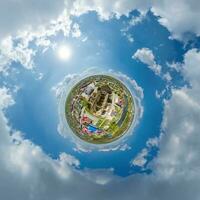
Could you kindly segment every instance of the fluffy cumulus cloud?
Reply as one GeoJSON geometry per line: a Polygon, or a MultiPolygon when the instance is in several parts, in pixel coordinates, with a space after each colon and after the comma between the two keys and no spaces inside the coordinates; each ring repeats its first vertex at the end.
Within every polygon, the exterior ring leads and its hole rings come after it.
{"type": "MultiPolygon", "coordinates": [[[[146,0],[141,1],[139,0],[129,1],[131,0],[115,1],[113,0],[109,2],[105,0],[101,1],[97,0],[86,1],[88,0],[71,0],[51,1],[44,0],[36,2],[33,0],[28,1],[22,0],[14,1],[10,0],[6,1],[0,1],[0,24],[1,28],[0,39],[11,35],[15,35],[19,32],[26,30],[33,31],[40,30],[41,26],[45,26],[54,21],[60,16],[62,12],[66,11],[68,16],[73,15],[80,15],[89,11],[96,11],[102,19],[108,19],[114,16],[118,17],[124,14],[127,15],[131,11],[135,9],[142,10],[140,11],[147,10],[151,6],[150,2],[146,0]]],[[[77,29],[76,25],[73,29],[77,29]]]]}
{"type": "Polygon", "coordinates": [[[150,153],[153,148],[157,148],[159,143],[159,138],[155,137],[156,138],[150,138],[146,143],[146,148],[143,148],[136,156],[131,162],[131,166],[137,166],[143,168],[144,168],[147,163],[148,159],[147,159],[150,153]]]}
{"type": "Polygon", "coordinates": [[[144,64],[148,65],[148,66],[156,75],[160,75],[161,71],[161,66],[156,63],[154,55],[152,51],[153,50],[151,50],[147,48],[141,48],[143,49],[138,49],[134,54],[132,57],[133,59],[137,59],[144,63],[144,64]]]}
{"type": "Polygon", "coordinates": [[[168,72],[164,73],[163,74],[161,65],[157,64],[155,57],[151,49],[147,48],[140,48],[142,49],[138,49],[133,55],[132,58],[138,60],[143,63],[147,65],[149,69],[153,71],[155,74],[159,76],[163,79],[169,82],[172,78],[170,73],[168,72]]]}
{"type": "Polygon", "coordinates": [[[4,109],[14,104],[15,102],[12,97],[10,93],[10,90],[8,88],[4,87],[3,87],[1,88],[0,89],[0,109],[4,109]]]}
{"type": "Polygon", "coordinates": [[[200,2],[197,0],[175,0],[177,1],[169,0],[157,1],[153,1],[152,11],[155,15],[160,16],[159,22],[166,27],[167,27],[170,32],[172,32],[174,38],[180,39],[181,40],[190,39],[191,33],[192,33],[198,36],[200,35],[200,23],[198,19],[200,18],[200,14],[199,12],[200,6],[200,2]]]}
{"type": "Polygon", "coordinates": [[[31,1],[27,2],[23,0],[12,2],[14,1],[0,2],[0,24],[2,28],[0,35],[0,73],[7,75],[9,70],[9,66],[14,62],[17,62],[27,69],[31,69],[32,70],[35,66],[34,61],[34,57],[40,47],[44,53],[49,47],[53,48],[57,45],[50,38],[62,32],[65,37],[69,36],[71,33],[71,36],[76,38],[81,36],[81,32],[78,24],[72,22],[70,16],[73,4],[73,1],[61,1],[57,2],[53,1],[43,1],[37,2],[31,1]],[[34,48],[30,44],[35,44],[38,49],[34,48]],[[12,12],[8,12],[8,10],[12,10],[12,12]]]}
{"type": "Polygon", "coordinates": [[[66,9],[68,14],[76,15],[80,15],[89,11],[96,11],[102,19],[108,19],[114,16],[118,17],[122,15],[128,15],[129,12],[135,9],[137,9],[144,13],[148,10],[151,9],[154,14],[160,17],[159,22],[163,25],[167,27],[173,34],[175,38],[183,39],[189,33],[193,33],[199,36],[200,32],[200,28],[199,20],[197,20],[200,16],[199,12],[200,4],[197,0],[193,0],[187,1],[188,0],[167,1],[169,0],[160,1],[150,0],[152,1],[144,0],[116,0],[109,1],[103,0],[102,1],[96,0],[86,1],[88,0],[78,0],[74,1],[70,0],[53,1],[50,2],[46,0],[36,2],[32,0],[28,2],[24,0],[15,1],[9,0],[7,1],[0,1],[0,23],[1,29],[0,38],[4,37],[11,34],[15,34],[20,30],[28,29],[32,30],[50,22],[57,19],[60,14],[66,9]]]}
{"type": "Polygon", "coordinates": [[[14,101],[5,90],[7,89],[1,89],[1,96],[7,103],[1,103],[0,118],[0,131],[1,135],[0,146],[0,175],[1,179],[0,186],[0,198],[10,200],[15,198],[20,199],[36,199],[40,200],[49,199],[64,199],[68,198],[73,199],[79,199],[82,197],[88,200],[88,193],[82,191],[90,191],[90,188],[94,188],[95,191],[99,185],[103,185],[109,182],[112,177],[112,170],[105,171],[103,170],[79,172],[74,168],[79,168],[79,161],[72,156],[64,153],[61,153],[58,159],[54,160],[44,153],[40,147],[35,145],[30,141],[23,138],[21,133],[11,129],[8,124],[9,123],[4,114],[2,109],[12,105],[14,101]],[[74,192],[74,188],[76,188],[78,192],[74,192]]]}
{"type": "MultiPolygon", "coordinates": [[[[174,1],[157,1],[153,0],[149,1],[145,0],[141,1],[137,0],[132,1],[128,0],[106,1],[93,0],[89,1],[83,0],[73,0],[52,1],[50,2],[45,0],[37,2],[21,0],[15,1],[9,0],[0,2],[0,24],[1,28],[0,37],[0,43],[4,42],[0,46],[0,72],[7,75],[8,68],[13,61],[17,61],[18,62],[28,69],[33,69],[34,65],[33,58],[36,52],[29,45],[33,40],[37,46],[43,48],[44,53],[48,47],[52,47],[55,45],[49,39],[49,37],[55,35],[61,31],[66,37],[71,33],[72,37],[81,37],[81,32],[77,23],[73,24],[71,18],[74,15],[79,16],[90,11],[96,11],[102,20],[108,20],[112,17],[119,17],[122,15],[128,15],[130,11],[135,9],[140,10],[141,16],[130,21],[130,26],[133,26],[141,21],[145,17],[145,13],[150,9],[155,15],[159,16],[159,22],[171,32],[173,37],[182,40],[188,40],[192,34],[199,36],[200,32],[200,26],[198,18],[199,18],[199,9],[200,3],[195,0],[185,1],[180,0],[174,1]],[[18,41],[18,46],[12,46],[9,43],[5,48],[5,40],[18,41]],[[12,13],[8,11],[12,9],[12,13]]],[[[157,74],[161,70],[159,65],[153,64],[155,65],[150,65],[157,74]]],[[[135,41],[131,35],[127,33],[127,39],[131,42],[135,41]]],[[[169,74],[165,74],[164,78],[169,81],[171,78],[169,74]]]]}
{"type": "Polygon", "coordinates": [[[198,155],[200,152],[199,143],[200,139],[199,133],[200,127],[199,123],[200,117],[200,103],[199,86],[200,82],[198,76],[200,73],[199,60],[200,62],[200,53],[196,49],[192,49],[186,53],[184,58],[183,73],[186,79],[190,82],[191,86],[190,88],[184,88],[180,90],[173,90],[173,94],[171,100],[165,102],[165,113],[163,122],[163,126],[166,132],[165,139],[161,144],[162,148],[160,154],[160,156],[158,160],[160,173],[167,177],[179,176],[187,178],[188,180],[191,179],[191,182],[199,181],[199,162],[198,155]]]}
{"type": "Polygon", "coordinates": [[[35,53],[33,49],[28,48],[28,46],[21,43],[17,44],[19,45],[14,46],[12,38],[10,36],[5,38],[0,42],[0,72],[6,73],[7,68],[11,62],[12,61],[18,62],[24,67],[27,69],[31,69],[34,67],[34,63],[32,59],[35,53]]]}
{"type": "Polygon", "coordinates": [[[142,149],[142,150],[134,159],[131,163],[131,165],[136,166],[142,167],[146,164],[147,160],[145,157],[148,155],[148,150],[146,148],[142,149]]]}
{"type": "Polygon", "coordinates": [[[76,0],[74,4],[73,13],[74,14],[79,15],[89,11],[95,11],[99,14],[100,18],[106,20],[114,16],[116,17],[120,17],[122,15],[128,15],[131,10],[137,9],[141,11],[142,12],[144,12],[149,9],[151,5],[151,1],[145,0],[142,1],[138,0],[113,0],[109,1],[103,0],[93,0],[89,1],[85,0],[76,0]]]}
{"type": "Polygon", "coordinates": [[[4,28],[1,28],[0,37],[4,37],[11,34],[15,34],[17,30],[18,31],[24,29],[30,29],[37,28],[41,25],[45,24],[54,19],[58,17],[58,15],[62,12],[65,5],[65,4],[64,0],[58,1],[51,1],[45,0],[39,1],[29,0],[31,1],[21,0],[16,1],[10,0],[6,1],[1,1],[0,4],[0,27],[4,28]]]}
{"type": "Polygon", "coordinates": [[[161,1],[151,0],[150,1],[142,0],[143,1],[135,0],[109,1],[100,1],[96,0],[88,1],[82,0],[78,0],[74,2],[75,8],[73,12],[80,14],[84,13],[88,11],[97,11],[101,18],[108,19],[113,16],[117,16],[118,17],[124,14],[126,15],[132,10],[137,9],[144,13],[150,9],[155,15],[159,17],[159,22],[164,26],[172,33],[172,37],[181,40],[187,40],[191,38],[191,34],[200,35],[200,24],[199,20],[200,14],[199,15],[200,3],[196,0],[175,0],[177,1],[169,0],[165,0],[161,1]]]}

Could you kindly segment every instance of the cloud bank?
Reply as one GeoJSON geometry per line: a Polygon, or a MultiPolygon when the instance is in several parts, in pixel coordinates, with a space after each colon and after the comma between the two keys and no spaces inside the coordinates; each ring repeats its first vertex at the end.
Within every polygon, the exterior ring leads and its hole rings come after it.
{"type": "Polygon", "coordinates": [[[38,2],[21,0],[14,2],[11,0],[6,1],[0,1],[0,26],[4,28],[1,29],[0,38],[6,37],[11,34],[15,34],[20,31],[27,30],[27,28],[33,31],[35,29],[41,26],[43,26],[58,18],[61,13],[65,10],[68,16],[73,15],[79,16],[90,11],[96,11],[102,19],[107,20],[113,17],[119,17],[122,15],[128,15],[130,11],[136,9],[141,12],[145,12],[150,9],[155,15],[160,17],[159,22],[169,30],[172,34],[174,38],[181,39],[187,38],[188,34],[192,33],[198,36],[200,35],[200,23],[198,19],[200,14],[199,15],[200,3],[196,0],[178,0],[174,1],[170,0],[159,1],[153,0],[147,1],[149,0],[113,0],[109,1],[103,0],[102,1],[94,0],[89,1],[83,0],[77,0],[73,1],[69,0],[66,1],[62,0],[58,2],[56,1],[52,1],[50,2],[45,0],[38,2]]]}

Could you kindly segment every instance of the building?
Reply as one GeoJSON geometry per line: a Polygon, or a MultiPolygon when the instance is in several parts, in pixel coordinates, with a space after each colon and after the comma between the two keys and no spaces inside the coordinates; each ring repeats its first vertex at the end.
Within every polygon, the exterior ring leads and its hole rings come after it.
{"type": "Polygon", "coordinates": [[[99,115],[103,115],[105,114],[108,107],[111,106],[112,102],[112,90],[108,85],[104,85],[102,86],[97,88],[97,92],[95,92],[90,96],[89,101],[89,108],[94,114],[99,115]]]}
{"type": "Polygon", "coordinates": [[[86,95],[91,95],[95,88],[95,87],[94,83],[89,84],[87,87],[86,87],[84,92],[85,92],[86,95]]]}

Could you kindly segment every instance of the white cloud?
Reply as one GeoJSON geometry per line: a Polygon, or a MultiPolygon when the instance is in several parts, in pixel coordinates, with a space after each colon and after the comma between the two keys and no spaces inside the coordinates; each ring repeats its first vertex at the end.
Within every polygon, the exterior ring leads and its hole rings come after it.
{"type": "Polygon", "coordinates": [[[143,12],[138,15],[140,16],[133,16],[129,22],[130,27],[131,26],[135,26],[139,24],[144,20],[146,16],[146,12],[143,12]]]}
{"type": "Polygon", "coordinates": [[[108,168],[110,169],[95,169],[97,170],[87,169],[83,170],[82,174],[83,174],[85,178],[96,184],[101,185],[106,185],[110,183],[108,182],[111,182],[113,178],[115,178],[113,174],[114,169],[112,168],[108,168]]]}
{"type": "Polygon", "coordinates": [[[127,0],[112,0],[108,2],[109,1],[104,0],[98,1],[100,0],[93,0],[89,1],[83,0],[76,0],[74,4],[74,8],[72,13],[76,15],[80,15],[89,11],[96,11],[99,15],[101,19],[107,20],[114,16],[119,17],[122,15],[128,15],[131,10],[137,9],[141,11],[146,11],[151,5],[151,1],[145,0],[142,1],[138,0],[131,0],[133,1],[127,0]]]}
{"type": "Polygon", "coordinates": [[[143,148],[136,156],[131,162],[131,166],[137,166],[143,168],[145,164],[146,164],[148,160],[147,158],[149,153],[152,149],[154,147],[158,147],[159,142],[159,138],[157,137],[153,137],[155,138],[149,138],[146,143],[146,148],[143,148]]]}
{"type": "MultiPolygon", "coordinates": [[[[166,0],[160,1],[152,0],[148,1],[144,0],[125,0],[119,1],[113,0],[109,2],[105,0],[100,1],[96,0],[87,1],[83,0],[78,0],[74,2],[74,7],[72,13],[76,13],[78,15],[90,11],[95,11],[99,14],[102,19],[109,19],[114,16],[118,17],[122,15],[128,15],[129,12],[137,8],[141,13],[145,13],[149,8],[155,15],[159,16],[159,22],[164,26],[172,33],[172,37],[181,40],[185,40],[190,39],[191,35],[188,33],[192,33],[200,37],[200,23],[199,21],[200,15],[199,11],[200,7],[200,3],[196,0],[175,0],[177,1],[170,0],[166,0]]],[[[132,24],[134,25],[141,22],[144,18],[145,14],[140,16],[133,19],[132,24]]]]}
{"type": "MultiPolygon", "coordinates": [[[[74,8],[72,13],[76,13],[79,15],[86,12],[91,10],[95,11],[99,14],[102,19],[108,19],[113,16],[117,16],[118,17],[124,14],[127,15],[131,10],[137,9],[143,13],[151,9],[154,14],[161,17],[157,20],[171,32],[173,37],[177,39],[184,40],[190,39],[190,32],[198,36],[200,35],[200,23],[199,21],[200,15],[199,11],[200,7],[200,3],[196,0],[175,0],[177,1],[169,0],[158,1],[154,0],[148,1],[144,0],[142,1],[136,0],[108,1],[102,0],[104,1],[93,0],[89,2],[84,0],[77,0],[74,4],[74,8]]],[[[142,21],[143,17],[139,17],[134,19],[132,24],[134,25],[137,23],[142,21]]]]}
{"type": "MultiPolygon", "coordinates": [[[[119,16],[125,14],[127,15],[130,10],[138,9],[143,13],[145,13],[149,8],[155,15],[159,16],[159,20],[160,24],[166,27],[172,34],[173,38],[185,41],[192,38],[190,33],[196,34],[194,35],[200,36],[200,23],[199,21],[200,15],[199,11],[200,7],[200,3],[196,0],[177,0],[175,1],[171,0],[155,1],[157,0],[148,1],[148,2],[144,0],[139,2],[137,1],[127,1],[115,1],[115,4],[111,4],[110,6],[106,5],[104,1],[100,4],[96,1],[92,1],[95,2],[92,7],[97,7],[92,9],[96,10],[101,16],[108,19],[112,12],[119,16]],[[119,11],[117,6],[114,5],[121,5],[119,11]]],[[[131,24],[134,26],[139,23],[144,19],[145,14],[138,16],[140,17],[135,17],[131,20],[131,24]]]]}
{"type": "Polygon", "coordinates": [[[28,0],[30,1],[22,0],[15,1],[9,0],[5,1],[0,1],[0,27],[4,27],[1,30],[0,34],[0,38],[5,37],[11,34],[16,34],[17,31],[26,29],[34,30],[34,28],[38,28],[41,25],[47,24],[48,23],[52,20],[58,17],[63,10],[65,6],[64,0],[59,1],[50,1],[46,0],[40,1],[28,0]]]}
{"type": "MultiPolygon", "coordinates": [[[[127,15],[132,10],[137,9],[144,13],[150,8],[154,14],[160,17],[159,22],[164,26],[171,32],[173,37],[177,39],[184,40],[190,39],[188,33],[193,33],[198,36],[200,35],[200,22],[196,19],[200,18],[200,14],[199,11],[200,7],[200,3],[196,0],[189,0],[191,1],[183,0],[175,0],[177,1],[169,0],[158,1],[154,0],[149,1],[143,0],[144,1],[138,0],[108,1],[102,0],[104,1],[93,0],[89,2],[84,0],[77,0],[74,4],[74,8],[72,13],[76,13],[79,15],[88,11],[97,11],[101,18],[108,19],[113,16],[117,16],[118,17],[124,14],[127,15]]],[[[141,18],[136,18],[133,21],[133,25],[134,25],[142,20],[142,16],[141,18]]]]}
{"type": "MultiPolygon", "coordinates": [[[[137,9],[141,11],[146,10],[151,6],[150,2],[146,0],[140,1],[141,0],[128,1],[130,0],[116,1],[112,0],[111,2],[95,0],[88,1],[84,0],[75,0],[77,1],[67,0],[68,1],[61,0],[60,2],[43,0],[42,2],[36,2],[32,0],[28,2],[24,0],[20,0],[16,2],[11,1],[13,0],[9,0],[5,2],[1,1],[0,4],[0,26],[2,27],[0,35],[0,39],[10,36],[15,36],[19,33],[24,31],[29,32],[35,33],[41,32],[44,27],[49,27],[49,24],[53,25],[53,29],[62,30],[64,33],[68,26],[70,20],[70,16],[75,15],[80,15],[88,12],[89,11],[96,11],[102,19],[108,19],[113,16],[119,17],[124,14],[128,16],[128,13],[134,9],[137,9]],[[12,10],[12,13],[7,11],[12,10]]],[[[79,33],[77,25],[74,25],[76,36],[81,34],[79,33]]],[[[48,33],[53,32],[48,28],[48,33]]]]}
{"type": "Polygon", "coordinates": [[[164,74],[163,75],[163,79],[164,79],[169,82],[172,80],[171,74],[168,72],[164,74]]]}
{"type": "Polygon", "coordinates": [[[73,37],[77,38],[81,36],[81,33],[79,25],[76,23],[74,23],[72,27],[71,33],[72,31],[72,37],[73,37]]]}
{"type": "Polygon", "coordinates": [[[10,93],[10,90],[8,88],[4,87],[3,87],[1,88],[0,89],[0,109],[3,109],[8,107],[14,104],[15,102],[10,93]]]}
{"type": "Polygon", "coordinates": [[[31,69],[34,67],[34,63],[32,59],[35,53],[34,50],[31,49],[26,46],[24,46],[20,43],[16,46],[14,46],[13,41],[11,37],[6,37],[8,38],[4,38],[0,43],[0,54],[1,52],[0,61],[0,65],[2,69],[4,69],[10,65],[12,61],[18,62],[27,69],[31,69]]]}
{"type": "Polygon", "coordinates": [[[169,62],[166,63],[168,67],[172,70],[174,70],[178,72],[180,72],[182,69],[182,64],[180,63],[175,63],[177,62],[167,63],[169,62]]]}
{"type": "Polygon", "coordinates": [[[128,41],[132,43],[134,42],[134,38],[133,37],[129,32],[130,28],[134,28],[132,27],[135,26],[141,23],[142,23],[143,19],[144,20],[146,16],[146,12],[139,12],[139,15],[137,16],[132,16],[132,17],[128,23],[128,25],[126,25],[122,30],[121,28],[122,35],[126,37],[128,41]]]}
{"type": "MultiPolygon", "coordinates": [[[[135,199],[139,198],[140,199],[188,199],[192,196],[193,199],[198,200],[200,193],[199,194],[200,172],[199,168],[200,160],[199,162],[200,147],[200,133],[199,135],[200,125],[199,123],[200,119],[200,99],[199,90],[200,80],[198,76],[200,73],[200,68],[199,64],[200,58],[200,54],[196,49],[192,49],[185,54],[184,58],[183,71],[182,71],[187,81],[191,83],[191,88],[173,89],[171,99],[165,102],[163,125],[163,132],[160,143],[160,151],[157,158],[154,161],[152,166],[154,171],[152,175],[147,178],[141,177],[139,178],[148,190],[143,191],[146,195],[139,194],[135,199]],[[154,195],[150,194],[149,191],[154,191],[156,188],[154,195]]],[[[134,179],[132,178],[129,183],[133,186],[134,179]]],[[[138,193],[142,193],[141,189],[138,193]]],[[[142,188],[137,187],[137,190],[142,188]]]]}
{"type": "Polygon", "coordinates": [[[142,167],[146,164],[147,160],[146,156],[148,155],[148,150],[145,148],[143,149],[142,150],[131,162],[131,165],[134,166],[142,167]]]}
{"type": "Polygon", "coordinates": [[[123,35],[126,36],[127,40],[131,43],[135,42],[134,41],[134,39],[132,35],[130,34],[128,34],[124,32],[123,35]]]}
{"type": "Polygon", "coordinates": [[[124,143],[126,144],[123,144],[123,141],[122,143],[118,145],[111,148],[107,148],[106,150],[106,148],[98,150],[104,152],[114,151],[118,150],[119,151],[126,151],[131,149],[131,148],[128,144],[124,143]]]}
{"type": "Polygon", "coordinates": [[[141,48],[143,49],[138,49],[133,56],[134,59],[138,59],[142,62],[150,66],[153,66],[155,63],[155,58],[152,51],[150,49],[146,48],[141,48]]]}
{"type": "MultiPolygon", "coordinates": [[[[132,1],[128,0],[118,1],[102,1],[94,0],[90,1],[80,0],[72,1],[50,2],[50,3],[45,0],[42,2],[36,2],[20,0],[14,3],[10,0],[5,2],[1,1],[0,4],[0,26],[2,27],[0,35],[0,40],[13,36],[11,40],[20,40],[19,44],[7,50],[2,46],[0,48],[0,72],[7,74],[9,65],[14,61],[21,63],[26,69],[33,69],[34,65],[33,58],[36,52],[29,47],[29,42],[34,41],[38,46],[42,47],[44,52],[50,47],[54,46],[49,39],[49,37],[54,35],[61,31],[62,31],[65,36],[69,36],[70,30],[73,37],[81,37],[81,32],[77,24],[72,24],[70,17],[74,15],[80,15],[89,11],[96,11],[101,19],[105,19],[107,20],[114,16],[118,17],[122,15],[128,15],[129,12],[135,9],[139,10],[141,14],[137,17],[135,17],[131,20],[130,24],[134,25],[139,23],[144,19],[146,11],[151,8],[153,13],[160,16],[159,20],[161,24],[167,27],[172,33],[175,38],[183,39],[191,32],[199,36],[200,31],[199,21],[194,19],[198,18],[198,8],[200,4],[194,0],[190,1],[183,0],[185,1],[178,0],[172,3],[168,1],[159,2],[155,1],[149,1],[145,0],[141,1],[137,0],[132,1]],[[12,12],[7,12],[7,10],[12,10],[12,12]]],[[[148,65],[158,74],[161,69],[160,65],[148,65]]],[[[134,39],[130,34],[126,34],[129,41],[133,43],[134,39]]],[[[167,73],[163,78],[170,82],[171,78],[167,73]]]]}
{"type": "Polygon", "coordinates": [[[200,170],[198,168],[199,162],[198,155],[200,152],[199,144],[200,138],[199,134],[200,126],[199,122],[200,120],[200,99],[199,90],[200,80],[198,76],[200,73],[199,60],[200,62],[200,53],[196,49],[192,49],[185,54],[183,68],[183,73],[187,81],[189,81],[191,85],[191,88],[183,88],[180,90],[173,89],[172,94],[172,98],[168,101],[165,102],[165,109],[163,125],[166,134],[161,145],[162,147],[159,158],[157,161],[159,164],[160,173],[164,174],[169,177],[176,175],[180,175],[185,176],[192,178],[195,173],[199,179],[199,175],[196,173],[200,170]]]}
{"type": "MultiPolygon", "coordinates": [[[[141,1],[141,0],[113,0],[109,1],[103,0],[102,1],[96,0],[87,1],[85,0],[78,0],[74,1],[70,0],[66,1],[63,0],[59,2],[53,1],[50,2],[46,0],[40,2],[20,0],[16,2],[9,0],[5,2],[1,0],[0,5],[0,26],[2,27],[0,35],[0,39],[11,35],[15,35],[19,32],[27,31],[30,32],[41,32],[41,27],[45,27],[53,23],[54,28],[65,31],[67,29],[70,19],[68,18],[72,15],[80,15],[88,12],[89,11],[96,11],[102,19],[109,19],[114,16],[119,17],[122,15],[128,15],[131,10],[138,9],[142,13],[141,15],[132,19],[130,23],[133,25],[140,23],[144,18],[146,11],[151,8],[152,12],[160,17],[159,22],[168,28],[172,33],[175,38],[183,39],[189,31],[199,36],[200,30],[200,25],[198,20],[200,3],[195,0],[189,0],[191,1],[183,0],[169,1],[165,0],[161,2],[153,0],[150,1],[146,0],[141,1]],[[65,21],[60,15],[65,12],[65,21]],[[12,10],[12,13],[7,11],[12,10]]],[[[49,30],[48,33],[53,32],[49,30]]]]}
{"type": "Polygon", "coordinates": [[[64,88],[66,83],[67,84],[72,80],[77,78],[79,76],[76,74],[69,74],[65,76],[64,79],[55,86],[52,87],[52,90],[55,94],[58,99],[60,98],[63,92],[63,86],[64,88]]]}
{"type": "Polygon", "coordinates": [[[188,37],[188,33],[193,33],[197,35],[198,37],[200,34],[200,20],[196,20],[200,18],[200,12],[199,14],[200,6],[200,2],[196,0],[175,0],[177,1],[169,0],[157,1],[153,1],[152,9],[153,13],[162,17],[158,20],[162,25],[168,28],[168,29],[172,34],[174,38],[180,39],[182,40],[189,39],[191,39],[186,37],[188,37]]]}
{"type": "Polygon", "coordinates": [[[169,72],[163,73],[162,74],[162,69],[161,65],[157,64],[155,60],[155,57],[152,51],[148,48],[140,48],[142,49],[138,49],[133,55],[132,58],[138,60],[147,65],[149,69],[153,71],[155,74],[159,76],[164,80],[168,82],[170,82],[172,79],[171,74],[169,72]]]}
{"type": "Polygon", "coordinates": [[[159,143],[159,138],[157,137],[153,137],[155,138],[149,138],[147,142],[146,143],[147,147],[149,148],[154,147],[158,147],[159,143]]]}
{"type": "Polygon", "coordinates": [[[50,37],[55,35],[59,32],[62,32],[66,37],[69,36],[70,31],[72,31],[72,35],[78,37],[81,33],[76,24],[71,27],[71,22],[69,15],[68,10],[63,8],[63,12],[61,12],[59,16],[54,20],[50,21],[46,24],[38,24],[38,27],[30,31],[28,28],[20,30],[12,36],[6,36],[2,40],[0,36],[0,72],[6,73],[8,71],[8,67],[12,64],[13,61],[18,62],[27,69],[33,69],[35,65],[33,60],[35,55],[39,48],[35,49],[32,47],[30,47],[30,42],[35,43],[37,47],[41,47],[44,53],[49,47],[54,48],[55,42],[51,41],[50,37]]]}
{"type": "Polygon", "coordinates": [[[148,65],[148,66],[156,75],[160,75],[161,71],[161,66],[159,65],[155,62],[155,58],[153,53],[150,49],[146,48],[141,48],[143,49],[138,49],[134,54],[132,57],[133,59],[137,59],[144,63],[144,64],[148,65]]]}

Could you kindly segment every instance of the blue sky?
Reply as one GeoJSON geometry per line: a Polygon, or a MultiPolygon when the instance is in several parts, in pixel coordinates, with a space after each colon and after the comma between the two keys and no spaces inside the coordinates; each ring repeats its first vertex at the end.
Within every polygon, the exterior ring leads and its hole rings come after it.
{"type": "MultiPolygon", "coordinates": [[[[159,137],[162,119],[163,108],[162,99],[158,99],[155,94],[156,90],[161,91],[166,87],[166,82],[157,76],[142,63],[132,59],[133,53],[138,49],[145,47],[151,49],[156,56],[156,62],[163,66],[163,71],[167,71],[166,62],[181,62],[184,51],[180,43],[176,41],[168,39],[170,33],[159,24],[150,11],[143,21],[139,24],[131,28],[126,34],[130,34],[134,38],[134,42],[130,42],[123,34],[122,30],[127,27],[132,17],[138,16],[138,12],[134,12],[130,13],[129,17],[122,17],[119,20],[113,19],[109,21],[99,21],[98,17],[94,11],[74,19],[80,26],[83,36],[88,38],[84,43],[81,39],[65,38],[61,33],[52,39],[60,43],[67,42],[73,49],[73,54],[71,60],[65,62],[58,60],[54,50],[50,49],[44,53],[38,52],[34,61],[38,72],[44,73],[42,80],[37,80],[35,76],[22,69],[18,63],[13,63],[12,67],[17,69],[21,72],[16,77],[16,84],[20,84],[21,88],[15,98],[17,103],[8,110],[8,118],[10,119],[12,127],[23,132],[25,138],[29,139],[41,147],[48,154],[56,159],[62,151],[75,156],[81,163],[81,168],[114,168],[116,174],[122,176],[127,176],[131,173],[139,173],[148,170],[138,167],[130,166],[130,162],[146,145],[147,139],[155,137],[159,137]],[[144,107],[144,114],[139,125],[135,128],[133,136],[129,138],[127,144],[132,148],[127,151],[122,151],[79,153],[73,150],[74,145],[69,140],[65,139],[58,133],[57,128],[59,122],[57,110],[57,101],[51,89],[54,86],[68,74],[73,73],[81,73],[87,68],[93,66],[106,70],[112,69],[128,75],[132,79],[136,80],[138,84],[144,90],[144,99],[142,103],[144,107]]],[[[177,81],[179,74],[173,74],[175,81],[170,83],[174,86],[178,86],[182,84],[181,80],[177,81]]],[[[153,155],[148,156],[150,161],[156,155],[156,151],[152,151],[153,155]]]]}
{"type": "MultiPolygon", "coordinates": [[[[110,196],[120,199],[110,190],[114,187],[119,187],[119,193],[124,194],[130,191],[132,186],[138,188],[135,199],[160,199],[160,195],[170,199],[176,199],[176,196],[183,199],[194,193],[194,200],[199,198],[198,187],[188,187],[183,196],[178,192],[178,188],[183,188],[200,182],[200,176],[189,174],[191,183],[185,177],[190,170],[198,173],[197,167],[199,163],[197,156],[199,152],[198,141],[199,121],[199,78],[200,70],[197,66],[200,60],[199,47],[200,24],[194,18],[193,13],[199,14],[200,4],[196,1],[170,1],[170,5],[152,1],[116,1],[109,4],[105,1],[99,2],[95,0],[90,3],[84,0],[76,1],[73,5],[70,0],[64,5],[60,6],[55,2],[48,8],[38,3],[34,6],[22,0],[21,7],[15,3],[8,2],[4,4],[5,8],[17,7],[27,12],[27,20],[15,19],[12,29],[6,15],[0,14],[0,24],[4,28],[0,34],[0,121],[0,131],[3,139],[0,148],[5,143],[8,154],[0,165],[0,175],[4,174],[6,182],[9,186],[8,176],[13,175],[18,182],[18,174],[22,174],[25,178],[19,181],[21,185],[29,187],[28,179],[35,179],[35,187],[46,184],[45,174],[51,181],[51,186],[44,189],[44,193],[33,193],[26,189],[36,199],[45,199],[43,195],[50,194],[49,189],[58,184],[58,188],[52,190],[54,199],[67,199],[68,195],[61,188],[66,187],[68,191],[73,186],[79,187],[84,185],[86,192],[93,185],[89,197],[83,195],[85,199],[93,199],[103,189],[103,193],[97,198],[106,199],[110,196]],[[113,75],[119,72],[134,81],[143,93],[144,97],[141,100],[141,106],[144,110],[143,114],[131,136],[118,147],[104,151],[92,150],[84,146],[85,152],[73,141],[68,138],[64,138],[58,127],[60,120],[58,110],[60,97],[55,94],[65,77],[74,74],[81,75],[92,66],[103,72],[113,69],[113,75]],[[72,56],[67,60],[61,60],[58,55],[60,45],[69,46],[72,56]],[[166,185],[170,192],[162,188],[153,196],[150,191],[154,190],[161,184],[166,185]],[[171,180],[176,191],[173,195],[169,180],[171,180]],[[31,173],[42,174],[39,178],[32,178],[31,173]],[[11,147],[8,139],[4,140],[4,135],[14,141],[11,147]],[[177,10],[180,6],[179,15],[172,17],[177,10]],[[142,193],[142,188],[146,188],[146,197],[142,193]],[[55,7],[55,11],[51,10],[51,6],[55,7]],[[131,187],[125,188],[126,183],[131,187]],[[10,166],[7,170],[6,163],[10,166]],[[31,165],[36,166],[34,170],[31,165]]],[[[31,199],[20,187],[15,190],[11,187],[13,194],[18,193],[17,199],[31,199]]],[[[13,199],[6,188],[2,195],[2,199],[13,199]]],[[[80,199],[79,194],[69,193],[69,199],[80,199]]],[[[125,195],[124,199],[129,200],[131,196],[125,195]]],[[[15,17],[14,12],[9,18],[15,17]]],[[[80,190],[80,194],[84,191],[80,190]]]]}

